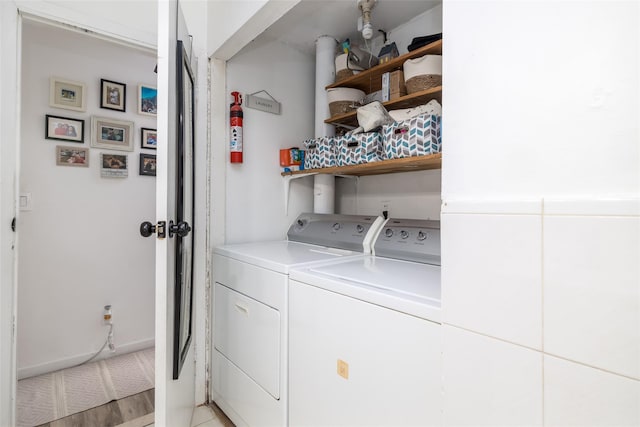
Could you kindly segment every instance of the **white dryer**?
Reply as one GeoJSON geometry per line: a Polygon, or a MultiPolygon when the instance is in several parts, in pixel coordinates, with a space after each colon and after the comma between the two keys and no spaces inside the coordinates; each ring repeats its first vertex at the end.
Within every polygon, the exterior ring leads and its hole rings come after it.
{"type": "Polygon", "coordinates": [[[440,230],[438,221],[406,220],[390,220],[383,226],[375,244],[375,255],[324,265],[306,266],[291,270],[289,285],[289,421],[291,426],[425,426],[442,424],[441,369],[440,258],[440,230]]]}
{"type": "Polygon", "coordinates": [[[287,240],[222,246],[214,249],[214,311],[212,369],[212,383],[213,399],[238,426],[287,426],[288,402],[287,358],[288,349],[288,272],[295,267],[363,257],[370,249],[372,239],[384,221],[381,217],[311,214],[301,214],[288,230],[287,240]]]}

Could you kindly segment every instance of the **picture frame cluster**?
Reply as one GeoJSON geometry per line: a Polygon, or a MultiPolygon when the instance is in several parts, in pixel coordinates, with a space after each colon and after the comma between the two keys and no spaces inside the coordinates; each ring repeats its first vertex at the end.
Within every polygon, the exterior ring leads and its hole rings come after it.
{"type": "MultiPolygon", "coordinates": [[[[56,166],[89,167],[90,148],[124,152],[133,152],[136,136],[134,121],[113,117],[93,115],[88,119],[51,113],[45,115],[45,139],[77,144],[84,144],[86,139],[90,141],[89,146],[56,146],[56,166]],[[86,122],[90,122],[90,129],[85,128],[86,122]]],[[[57,77],[50,77],[49,107],[85,113],[87,106],[87,88],[85,83],[57,77]]],[[[125,114],[127,108],[127,84],[104,78],[100,80],[100,108],[125,114]]],[[[129,167],[128,155],[123,153],[100,152],[100,176],[106,178],[127,178],[129,167]]],[[[156,117],[157,112],[157,89],[153,86],[139,83],[137,94],[137,114],[156,117]]],[[[139,152],[139,176],[156,176],[156,154],[139,152]]],[[[149,127],[139,127],[140,148],[146,150],[157,150],[157,130],[149,127]]]]}

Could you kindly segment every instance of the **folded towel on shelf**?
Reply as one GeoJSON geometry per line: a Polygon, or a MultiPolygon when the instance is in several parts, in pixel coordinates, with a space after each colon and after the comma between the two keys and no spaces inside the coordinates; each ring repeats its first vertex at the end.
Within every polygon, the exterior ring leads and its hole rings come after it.
{"type": "Polygon", "coordinates": [[[425,104],[420,105],[415,107],[405,109],[391,110],[387,113],[394,119],[394,121],[398,122],[422,115],[426,114],[431,115],[435,115],[440,116],[442,113],[442,108],[439,102],[434,99],[425,104]]]}

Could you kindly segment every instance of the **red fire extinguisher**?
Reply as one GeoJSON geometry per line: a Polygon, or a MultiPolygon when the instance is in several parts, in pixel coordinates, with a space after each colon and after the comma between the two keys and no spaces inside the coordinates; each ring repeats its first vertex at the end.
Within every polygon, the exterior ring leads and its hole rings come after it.
{"type": "Polygon", "coordinates": [[[230,159],[231,163],[242,163],[243,159],[243,112],[241,107],[242,97],[240,93],[235,91],[230,94],[234,97],[234,102],[230,107],[230,159]]]}

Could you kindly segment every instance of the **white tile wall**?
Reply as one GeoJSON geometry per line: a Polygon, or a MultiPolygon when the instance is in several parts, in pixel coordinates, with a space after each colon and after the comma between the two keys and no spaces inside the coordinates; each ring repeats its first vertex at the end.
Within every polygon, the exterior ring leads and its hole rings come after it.
{"type": "Polygon", "coordinates": [[[554,357],[544,355],[544,401],[545,413],[544,418],[545,426],[640,426],[640,381],[627,378],[554,357]]]}
{"type": "Polygon", "coordinates": [[[640,217],[544,216],[544,348],[546,352],[625,375],[640,379],[640,217]]]}
{"type": "Polygon", "coordinates": [[[540,350],[542,342],[541,246],[542,242],[541,215],[511,215],[457,214],[444,212],[442,216],[442,302],[444,322],[540,350]]]}
{"type": "Polygon", "coordinates": [[[443,373],[444,389],[444,425],[449,426],[473,425],[478,426],[529,426],[542,425],[542,353],[450,326],[444,325],[443,373]]]}

